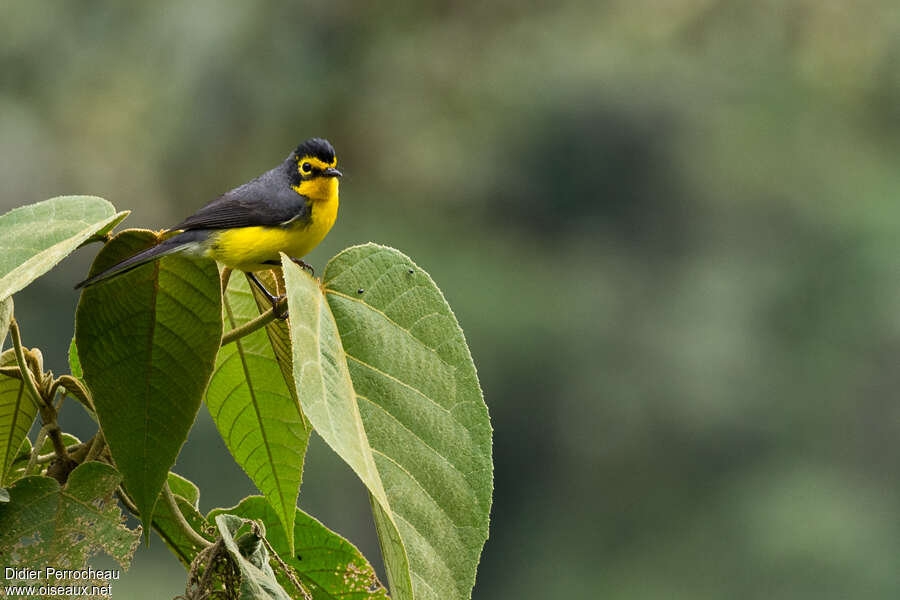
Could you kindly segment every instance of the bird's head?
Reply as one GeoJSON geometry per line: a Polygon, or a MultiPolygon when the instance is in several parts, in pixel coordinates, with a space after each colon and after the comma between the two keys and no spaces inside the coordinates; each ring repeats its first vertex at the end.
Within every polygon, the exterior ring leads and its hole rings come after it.
{"type": "Polygon", "coordinates": [[[338,196],[338,179],[342,174],[336,167],[337,159],[333,146],[326,140],[319,138],[312,138],[299,145],[292,153],[288,160],[292,184],[292,188],[298,193],[307,197],[314,201],[330,201],[338,196]]]}

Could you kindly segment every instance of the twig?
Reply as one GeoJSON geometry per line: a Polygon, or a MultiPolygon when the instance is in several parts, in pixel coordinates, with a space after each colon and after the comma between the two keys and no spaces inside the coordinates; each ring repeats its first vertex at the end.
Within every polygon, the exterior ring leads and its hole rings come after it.
{"type": "MultiPolygon", "coordinates": [[[[40,460],[39,452],[49,431],[50,425],[46,423],[40,430],[37,436],[30,459],[25,469],[24,475],[27,476],[31,474],[35,466],[40,460]]],[[[55,456],[55,452],[54,454],[51,456],[55,456]]]]}
{"type": "Polygon", "coordinates": [[[282,299],[274,307],[250,321],[229,331],[223,336],[221,344],[223,346],[258,330],[264,327],[276,319],[278,315],[282,313],[283,304],[286,303],[286,299],[282,299]],[[276,308],[280,309],[276,312],[276,308]]]}
{"type": "Polygon", "coordinates": [[[44,464],[53,460],[56,456],[55,452],[51,452],[51,453],[39,455],[34,462],[37,464],[44,464]]]}
{"type": "Polygon", "coordinates": [[[127,494],[124,489],[120,484],[116,490],[116,494],[120,500],[126,507],[135,517],[140,518],[140,513],[136,506],[127,494]]]}
{"type": "Polygon", "coordinates": [[[220,274],[220,278],[221,288],[224,296],[226,292],[229,281],[232,274],[233,269],[230,267],[224,267],[220,274]]]}
{"type": "Polygon", "coordinates": [[[83,461],[86,462],[96,460],[103,451],[105,444],[105,439],[101,431],[98,430],[93,439],[87,455],[83,461]]]}
{"type": "Polygon", "coordinates": [[[197,533],[190,525],[184,517],[170,488],[168,482],[165,482],[162,489],[164,497],[176,522],[179,526],[187,538],[194,544],[202,548],[206,548],[214,544],[197,533]]]}
{"type": "MultiPolygon", "coordinates": [[[[41,409],[42,415],[47,406],[38,390],[36,382],[33,375],[27,365],[21,341],[20,330],[14,317],[10,322],[9,331],[13,341],[16,358],[23,380],[31,395],[36,406],[41,409]]],[[[52,404],[50,407],[52,411],[52,404]]]]}

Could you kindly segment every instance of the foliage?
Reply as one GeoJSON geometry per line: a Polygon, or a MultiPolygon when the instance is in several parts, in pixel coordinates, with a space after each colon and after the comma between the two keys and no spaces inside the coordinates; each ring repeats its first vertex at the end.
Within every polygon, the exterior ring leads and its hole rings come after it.
{"type": "MultiPolygon", "coordinates": [[[[75,340],[84,378],[92,394],[94,407],[114,460],[141,515],[145,527],[149,527],[154,507],[167,474],[184,442],[201,404],[202,394],[211,375],[222,332],[220,289],[218,272],[213,262],[198,263],[173,255],[153,263],[151,268],[139,269],[101,285],[90,286],[82,293],[76,316],[75,340]]],[[[126,231],[114,237],[99,253],[91,269],[93,275],[155,243],[157,237],[150,232],[126,231]]]]}
{"type": "MultiPolygon", "coordinates": [[[[101,548],[127,567],[142,529],[125,528],[119,504],[157,532],[189,572],[185,598],[201,598],[215,592],[230,598],[387,598],[386,592],[368,561],[351,544],[296,507],[310,433],[315,429],[368,487],[393,598],[469,598],[481,549],[486,539],[492,489],[491,428],[472,360],[457,322],[436,285],[425,272],[397,250],[370,244],[345,250],[330,262],[320,283],[284,255],[282,267],[259,275],[269,287],[285,290],[287,298],[270,307],[243,277],[205,262],[172,255],[83,290],[76,313],[75,336],[69,350],[70,375],[44,373],[40,351],[24,349],[9,295],[0,297],[0,324],[7,323],[15,346],[0,356],[0,484],[0,545],[17,564],[48,564],[81,567],[101,548]],[[204,399],[231,454],[263,494],[202,516],[197,485],[171,471],[204,399]],[[85,443],[60,431],[57,421],[59,405],[66,396],[75,397],[100,426],[85,443]],[[34,443],[25,435],[39,413],[44,424],[34,443]],[[289,317],[277,317],[286,304],[289,317]]],[[[4,290],[17,291],[85,241],[106,240],[91,268],[91,275],[159,241],[157,234],[139,229],[109,235],[122,216],[101,200],[63,196],[0,217],[0,234],[23,267],[5,263],[4,290]]]]}
{"type": "Polygon", "coordinates": [[[3,215],[0,220],[0,299],[4,299],[21,290],[38,277],[48,271],[79,246],[95,237],[102,237],[126,216],[128,212],[116,213],[111,204],[100,198],[89,196],[70,196],[55,198],[15,209],[3,215]]]}
{"type": "MultiPolygon", "coordinates": [[[[216,368],[206,392],[205,400],[216,425],[232,455],[268,499],[279,518],[288,540],[293,540],[294,511],[302,477],[302,469],[311,430],[296,397],[292,377],[284,377],[268,334],[284,324],[271,323],[267,330],[257,330],[221,348],[216,359],[216,368]]],[[[260,316],[260,309],[244,276],[231,276],[228,282],[224,298],[225,322],[231,330],[260,316]]]]}
{"type": "MultiPolygon", "coordinates": [[[[206,200],[269,167],[302,136],[324,134],[336,144],[343,168],[341,216],[333,231],[306,261],[318,266],[354,241],[377,240],[404,250],[435,277],[463,325],[495,423],[493,455],[498,475],[489,543],[479,565],[475,598],[795,598],[900,597],[900,535],[898,420],[896,413],[900,227],[900,3],[742,0],[502,2],[310,3],[258,2],[187,3],[165,0],[152,3],[4,2],[0,134],[1,212],[70,190],[92,190],[134,210],[143,226],[175,223],[206,200]],[[715,557],[698,570],[697,556],[715,557]]],[[[87,247],[16,295],[16,316],[54,371],[63,373],[75,300],[70,285],[83,277],[96,247],[87,247]]],[[[314,439],[305,464],[300,505],[349,537],[377,564],[378,542],[357,494],[331,492],[355,485],[354,475],[314,439]]],[[[204,461],[219,434],[203,410],[175,469],[197,482],[210,506],[234,505],[252,486],[233,460],[204,461]]],[[[174,595],[182,572],[162,544],[151,544],[117,588],[135,600],[174,595]]],[[[64,427],[88,439],[94,426],[75,419],[64,427]]]]}
{"type": "Polygon", "coordinates": [[[115,559],[124,567],[128,565],[140,539],[141,529],[131,530],[122,524],[122,515],[112,497],[122,478],[111,465],[93,461],[84,463],[73,470],[63,487],[54,477],[30,476],[18,480],[8,490],[10,498],[0,509],[0,545],[3,562],[8,565],[19,565],[40,568],[46,565],[61,569],[83,569],[92,555],[102,550],[115,559]]]}
{"type": "MultiPolygon", "coordinates": [[[[37,415],[37,404],[27,395],[24,381],[11,375],[0,374],[0,422],[5,425],[0,430],[0,486],[6,481],[6,475],[37,415]]],[[[11,349],[0,355],[0,367],[13,367],[16,363],[15,352],[11,349]]]]}

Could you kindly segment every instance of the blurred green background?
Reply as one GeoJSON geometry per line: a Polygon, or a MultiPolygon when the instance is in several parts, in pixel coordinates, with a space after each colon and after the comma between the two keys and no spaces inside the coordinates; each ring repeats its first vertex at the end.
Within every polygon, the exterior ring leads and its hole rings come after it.
{"type": "MultiPolygon", "coordinates": [[[[11,2],[0,6],[0,210],[63,194],[97,194],[132,212],[127,226],[162,228],[282,160],[300,140],[318,134],[335,143],[343,172],[341,215],[329,238],[307,259],[319,268],[342,247],[371,240],[400,248],[433,275],[456,312],[471,346],[493,421],[496,490],[490,531],[473,598],[679,598],[900,598],[900,251],[900,4],[895,1],[744,0],[493,2],[427,0],[389,3],[181,2],[11,2]]],[[[55,372],[63,371],[80,281],[97,249],[90,246],[15,297],[26,344],[40,346],[55,372]]],[[[319,440],[312,446],[299,504],[379,560],[364,489],[319,440]]],[[[175,469],[201,485],[201,509],[232,505],[253,488],[222,445],[204,408],[175,469]]],[[[115,598],[165,598],[182,592],[185,573],[156,537],[113,590],[115,598]]],[[[63,428],[91,433],[74,409],[63,414],[63,428]]]]}

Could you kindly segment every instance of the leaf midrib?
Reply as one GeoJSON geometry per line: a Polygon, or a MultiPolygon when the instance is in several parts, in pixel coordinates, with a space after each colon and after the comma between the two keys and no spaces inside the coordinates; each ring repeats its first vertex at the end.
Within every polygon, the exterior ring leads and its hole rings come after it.
{"type": "Polygon", "coordinates": [[[18,392],[15,404],[15,409],[13,413],[13,419],[8,438],[6,452],[4,460],[4,464],[0,465],[0,482],[1,484],[6,474],[6,470],[9,464],[11,464],[11,448],[19,413],[22,398],[24,391],[25,385],[24,381],[21,381],[18,392]]]}
{"type": "MultiPolygon", "coordinates": [[[[274,460],[269,443],[268,438],[261,414],[259,410],[258,403],[249,368],[246,362],[242,341],[239,338],[236,342],[236,351],[239,357],[249,393],[251,397],[251,403],[254,409],[268,459],[273,466],[272,470],[274,475],[274,460]]],[[[232,328],[236,327],[236,320],[226,294],[223,299],[230,324],[232,328]]],[[[279,476],[274,476],[275,486],[283,508],[285,502],[284,493],[282,489],[279,476]]]]}
{"type": "MultiPolygon", "coordinates": [[[[149,438],[149,427],[145,426],[150,422],[149,412],[151,393],[151,380],[153,369],[154,343],[156,327],[159,291],[160,260],[153,262],[154,270],[152,296],[152,300],[150,304],[150,329],[148,337],[148,349],[147,354],[149,358],[145,372],[144,416],[143,441],[142,446],[145,482],[150,469],[150,462],[148,458],[149,438]]],[[[149,528],[152,515],[148,515],[147,527],[149,528]]],[[[152,512],[152,505],[148,512],[152,512]]]]}

